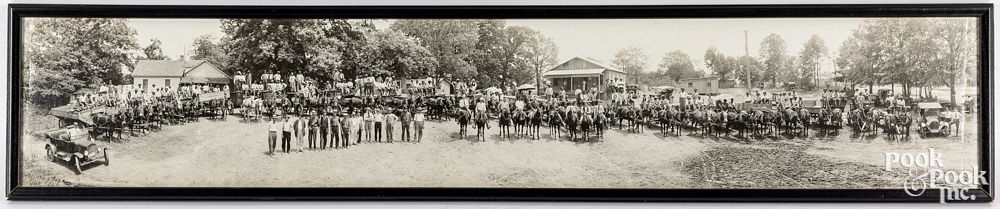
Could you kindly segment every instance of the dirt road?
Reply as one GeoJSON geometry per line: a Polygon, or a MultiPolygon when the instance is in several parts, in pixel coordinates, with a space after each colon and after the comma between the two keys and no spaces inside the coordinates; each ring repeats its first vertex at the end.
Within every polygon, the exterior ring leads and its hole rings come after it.
{"type": "MultiPolygon", "coordinates": [[[[615,128],[606,132],[605,142],[581,143],[552,139],[544,127],[542,140],[517,139],[512,141],[499,140],[495,120],[485,143],[457,139],[457,125],[453,122],[428,122],[423,143],[391,143],[362,144],[346,149],[267,155],[266,123],[246,123],[231,117],[223,121],[203,119],[199,122],[170,126],[147,135],[127,138],[124,142],[99,142],[111,149],[111,165],[93,167],[78,176],[60,163],[48,162],[44,157],[44,140],[27,137],[24,144],[25,184],[31,186],[164,186],[197,187],[375,187],[383,186],[444,187],[585,187],[689,188],[703,186],[702,182],[683,170],[686,164],[713,149],[732,146],[771,147],[777,143],[808,144],[805,153],[833,161],[874,166],[882,166],[882,153],[887,151],[916,152],[931,146],[942,151],[949,166],[965,166],[976,161],[974,134],[962,144],[956,137],[923,139],[900,143],[886,141],[880,138],[860,140],[849,138],[845,129],[840,136],[824,139],[769,140],[756,142],[694,136],[664,137],[654,130],[648,130],[644,133],[629,133],[615,128]]],[[[476,133],[470,126],[469,133],[476,133]]]]}

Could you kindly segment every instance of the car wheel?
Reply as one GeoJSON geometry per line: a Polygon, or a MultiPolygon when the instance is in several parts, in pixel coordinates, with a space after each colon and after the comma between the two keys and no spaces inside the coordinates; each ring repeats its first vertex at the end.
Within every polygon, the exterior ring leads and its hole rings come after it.
{"type": "Polygon", "coordinates": [[[71,160],[75,170],[74,170],[77,175],[83,174],[82,173],[82,169],[80,159],[74,155],[71,160]]]}
{"type": "Polygon", "coordinates": [[[47,145],[45,148],[46,150],[46,157],[50,158],[51,163],[52,162],[56,162],[57,161],[57,157],[56,157],[54,152],[51,147],[47,145]]]}

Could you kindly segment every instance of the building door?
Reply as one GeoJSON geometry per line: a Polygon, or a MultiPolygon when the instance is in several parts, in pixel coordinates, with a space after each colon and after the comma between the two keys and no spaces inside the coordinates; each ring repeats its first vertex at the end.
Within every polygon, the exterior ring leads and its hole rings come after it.
{"type": "Polygon", "coordinates": [[[142,86],[143,90],[148,90],[148,79],[142,79],[142,86]]]}

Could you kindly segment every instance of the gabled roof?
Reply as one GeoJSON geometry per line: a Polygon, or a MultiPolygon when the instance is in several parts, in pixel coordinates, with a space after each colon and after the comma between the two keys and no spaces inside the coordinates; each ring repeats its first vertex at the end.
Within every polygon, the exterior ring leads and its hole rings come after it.
{"type": "Polygon", "coordinates": [[[551,70],[544,73],[543,72],[543,76],[557,76],[580,75],[591,75],[602,74],[606,69],[568,69],[564,70],[551,70]]]}
{"type": "Polygon", "coordinates": [[[207,62],[203,60],[190,60],[186,61],[180,60],[139,60],[135,68],[132,73],[132,77],[181,77],[189,70],[207,62]]]}
{"type": "Polygon", "coordinates": [[[580,57],[574,57],[554,66],[552,70],[551,68],[549,71],[570,70],[577,70],[575,69],[554,69],[554,68],[562,65],[577,59],[593,64],[605,69],[614,71],[622,73],[626,72],[622,70],[603,63],[599,61],[588,58],[580,57]]]}
{"type": "Polygon", "coordinates": [[[696,80],[706,80],[715,79],[719,79],[719,77],[717,76],[711,76],[707,77],[691,78],[689,78],[679,79],[679,81],[696,80]]]}

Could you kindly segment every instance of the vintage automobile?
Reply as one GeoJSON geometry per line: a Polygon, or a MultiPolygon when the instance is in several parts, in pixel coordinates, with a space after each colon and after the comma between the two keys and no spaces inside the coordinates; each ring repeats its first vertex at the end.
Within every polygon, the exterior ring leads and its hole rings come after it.
{"type": "Polygon", "coordinates": [[[89,140],[90,137],[86,130],[78,131],[74,131],[75,128],[66,128],[45,133],[48,142],[45,146],[47,157],[51,157],[51,162],[56,162],[60,160],[68,162],[76,174],[81,174],[85,166],[99,162],[109,166],[109,161],[107,148],[101,147],[89,140]]]}
{"type": "Polygon", "coordinates": [[[928,102],[926,103],[918,103],[917,108],[921,116],[918,132],[920,133],[922,137],[926,137],[934,135],[946,136],[950,134],[950,119],[941,116],[943,108],[940,103],[928,102]]]}

